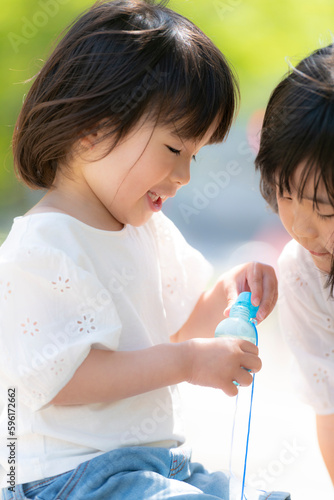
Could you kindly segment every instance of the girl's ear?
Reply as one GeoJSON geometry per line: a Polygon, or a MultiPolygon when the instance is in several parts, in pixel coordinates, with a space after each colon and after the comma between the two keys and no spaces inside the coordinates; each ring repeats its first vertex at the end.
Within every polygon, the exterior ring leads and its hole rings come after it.
{"type": "Polygon", "coordinates": [[[97,132],[93,132],[93,133],[83,135],[80,139],[79,141],[81,146],[82,147],[87,150],[90,150],[94,148],[97,142],[98,137],[98,133],[97,132]]]}
{"type": "Polygon", "coordinates": [[[100,142],[102,134],[103,128],[104,123],[105,124],[106,120],[101,120],[101,121],[96,124],[96,125],[82,131],[82,134],[79,140],[81,146],[86,149],[90,150],[94,148],[97,143],[100,142]]]}

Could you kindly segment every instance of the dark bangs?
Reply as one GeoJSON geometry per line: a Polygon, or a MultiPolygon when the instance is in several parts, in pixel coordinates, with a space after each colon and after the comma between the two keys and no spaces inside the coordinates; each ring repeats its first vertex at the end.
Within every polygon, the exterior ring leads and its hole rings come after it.
{"type": "Polygon", "coordinates": [[[217,127],[209,143],[217,143],[223,141],[227,135],[231,126],[238,102],[239,92],[237,81],[234,74],[221,53],[203,33],[189,21],[184,20],[185,29],[180,33],[175,26],[171,26],[170,46],[159,62],[162,73],[162,85],[152,97],[153,109],[158,112],[158,123],[164,125],[176,125],[179,136],[185,139],[194,139],[203,137],[216,119],[217,127]]]}
{"type": "Polygon", "coordinates": [[[303,197],[305,186],[310,179],[314,187],[314,205],[317,206],[317,193],[320,182],[324,183],[330,202],[334,208],[334,99],[330,99],[323,96],[317,95],[312,97],[313,104],[308,110],[305,101],[300,104],[301,108],[298,118],[291,123],[292,133],[289,135],[293,145],[298,145],[295,149],[287,144],[285,153],[275,173],[275,179],[281,194],[285,190],[290,191],[290,182],[297,167],[302,164],[304,165],[301,174],[300,183],[297,187],[299,200],[303,197]]]}
{"type": "MultiPolygon", "coordinates": [[[[216,120],[217,127],[209,143],[221,142],[226,136],[231,126],[238,102],[239,92],[237,80],[232,70],[221,52],[203,32],[189,20],[162,5],[148,7],[144,2],[137,2],[126,22],[128,26],[120,25],[119,29],[124,31],[124,35],[119,35],[120,46],[117,51],[119,56],[123,61],[122,70],[128,70],[122,79],[121,116],[115,128],[115,111],[118,115],[119,108],[115,102],[119,97],[110,91],[106,98],[111,101],[109,107],[113,112],[104,123],[105,130],[112,136],[116,133],[117,141],[123,138],[138,122],[143,115],[159,125],[174,127],[182,139],[201,139],[216,120]],[[129,58],[129,67],[124,66],[125,57],[129,58]],[[125,48],[124,57],[120,57],[125,48]]],[[[113,63],[113,78],[115,78],[115,67],[113,63]]]]}
{"type": "Polygon", "coordinates": [[[334,62],[333,45],[315,52],[301,62],[276,88],[271,95],[266,111],[261,136],[260,149],[255,161],[256,167],[261,173],[261,192],[273,209],[277,211],[276,192],[277,184],[281,193],[285,190],[290,191],[290,183],[296,169],[299,165],[304,164],[300,185],[298,187],[298,196],[302,197],[306,182],[312,177],[314,185],[314,203],[317,203],[317,192],[320,181],[324,183],[331,203],[334,207],[334,62]]]}
{"type": "Polygon", "coordinates": [[[153,119],[155,123],[174,126],[182,139],[202,138],[216,119],[217,127],[210,142],[219,142],[224,139],[231,126],[239,93],[235,76],[221,53],[206,35],[190,21],[166,7],[166,1],[142,0],[116,0],[109,2],[98,2],[72,24],[39,73],[24,102],[15,130],[13,141],[14,160],[18,174],[31,187],[50,188],[59,165],[66,165],[73,147],[79,138],[101,129],[101,141],[110,137],[110,147],[106,154],[136,126],[144,116],[153,119]]]}

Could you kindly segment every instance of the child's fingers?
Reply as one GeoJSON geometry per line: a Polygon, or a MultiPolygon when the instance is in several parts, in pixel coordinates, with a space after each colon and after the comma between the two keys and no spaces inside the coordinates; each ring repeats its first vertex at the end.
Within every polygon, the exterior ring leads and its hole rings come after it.
{"type": "Polygon", "coordinates": [[[277,300],[277,280],[274,269],[271,266],[257,262],[252,262],[235,268],[227,275],[226,292],[227,302],[227,306],[224,311],[225,317],[229,316],[230,310],[238,295],[243,291],[251,291],[251,301],[254,306],[260,306],[256,317],[259,322],[266,318],[272,310],[277,300]]]}
{"type": "Polygon", "coordinates": [[[256,317],[259,322],[266,318],[272,310],[277,300],[277,280],[275,272],[271,266],[256,262],[253,262],[249,269],[247,278],[251,293],[251,301],[254,306],[260,306],[256,317]]]}
{"type": "Polygon", "coordinates": [[[253,343],[243,339],[240,343],[240,347],[243,352],[242,358],[240,361],[243,368],[247,370],[255,373],[261,370],[262,366],[262,362],[259,356],[259,348],[253,343]]]}
{"type": "Polygon", "coordinates": [[[258,356],[259,352],[259,348],[252,342],[248,340],[234,338],[232,339],[236,342],[239,342],[240,348],[245,354],[249,354],[258,356]]]}
{"type": "Polygon", "coordinates": [[[232,287],[231,285],[228,289],[227,300],[227,306],[224,311],[224,316],[227,317],[229,316],[230,310],[233,305],[237,299],[240,292],[237,290],[236,286],[232,287]]]}
{"type": "Polygon", "coordinates": [[[232,397],[236,396],[238,393],[238,388],[236,384],[232,383],[231,383],[226,386],[227,387],[222,388],[222,389],[227,396],[232,397]]]}
{"type": "MultiPolygon", "coordinates": [[[[224,316],[227,317],[229,316],[230,310],[236,301],[240,293],[246,291],[251,291],[246,279],[246,283],[239,286],[239,288],[237,284],[233,283],[233,286],[230,286],[228,290],[227,302],[227,306],[225,310],[224,311],[224,316]]],[[[252,302],[253,304],[253,299],[252,302]]]]}
{"type": "Polygon", "coordinates": [[[257,317],[258,321],[262,321],[270,314],[274,307],[277,301],[278,295],[277,279],[274,270],[268,266],[268,268],[263,276],[263,293],[258,312],[257,317]]]}
{"type": "Polygon", "coordinates": [[[243,365],[235,378],[235,384],[242,386],[248,386],[252,383],[253,379],[253,374],[258,372],[262,369],[262,364],[261,359],[257,356],[253,355],[249,355],[248,357],[244,359],[243,365]]]}
{"type": "Polygon", "coordinates": [[[233,298],[228,301],[228,305],[227,306],[223,312],[223,313],[225,317],[229,317],[230,311],[233,304],[236,300],[237,298],[237,294],[235,299],[233,299],[233,298]]]}
{"type": "Polygon", "coordinates": [[[243,367],[247,372],[247,370],[253,373],[256,373],[260,371],[262,367],[262,363],[261,359],[257,356],[253,355],[249,355],[245,360],[243,363],[243,367]]]}
{"type": "Polygon", "coordinates": [[[235,381],[238,385],[243,386],[248,386],[252,383],[253,379],[253,375],[248,371],[245,369],[240,369],[235,381]]]}
{"type": "Polygon", "coordinates": [[[260,302],[263,297],[263,282],[264,278],[263,265],[257,262],[252,262],[247,278],[248,283],[251,293],[251,301],[254,306],[259,306],[260,302]]]}

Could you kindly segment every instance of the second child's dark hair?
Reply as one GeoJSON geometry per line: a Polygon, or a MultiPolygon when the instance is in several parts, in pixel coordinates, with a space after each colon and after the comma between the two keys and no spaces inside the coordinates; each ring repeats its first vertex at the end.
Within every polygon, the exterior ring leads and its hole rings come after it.
{"type": "Polygon", "coordinates": [[[101,128],[103,139],[110,137],[109,153],[146,115],[157,124],[175,126],[180,137],[184,139],[203,137],[212,124],[217,118],[217,127],[211,138],[211,143],[221,142],[229,131],[234,115],[239,92],[235,77],[223,55],[207,36],[189,20],[166,7],[166,1],[156,3],[152,0],[117,0],[98,2],[74,22],[40,71],[26,98],[17,122],[13,138],[14,159],[17,173],[25,183],[34,188],[51,188],[59,165],[66,165],[73,146],[79,138],[101,128]]]}
{"type": "MultiPolygon", "coordinates": [[[[255,161],[256,168],[261,172],[261,191],[263,196],[272,208],[277,212],[276,191],[277,185],[281,195],[285,190],[290,192],[290,183],[297,167],[304,164],[297,195],[302,198],[306,183],[310,178],[314,183],[314,206],[317,206],[317,192],[320,181],[324,183],[330,202],[334,208],[334,44],[315,51],[292,69],[273,91],[266,109],[261,135],[260,148],[255,161]]],[[[331,296],[334,290],[334,260],[327,284],[331,288],[331,296]]]]}

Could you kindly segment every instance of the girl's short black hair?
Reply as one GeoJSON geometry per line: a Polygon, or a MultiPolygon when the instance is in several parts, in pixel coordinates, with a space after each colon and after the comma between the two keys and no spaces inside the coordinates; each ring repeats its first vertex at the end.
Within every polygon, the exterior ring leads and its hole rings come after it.
{"type": "Polygon", "coordinates": [[[276,196],[276,184],[280,190],[290,190],[289,184],[296,169],[301,163],[306,162],[298,195],[302,195],[308,177],[316,172],[314,200],[315,204],[318,185],[321,178],[324,182],[331,202],[334,205],[334,49],[333,44],[315,51],[290,71],[274,90],[271,95],[265,113],[261,134],[260,147],[254,164],[261,174],[261,192],[273,209],[277,211],[276,196]]]}
{"type": "Polygon", "coordinates": [[[142,0],[116,0],[98,2],[74,21],[37,76],[25,100],[15,128],[13,139],[14,159],[17,173],[25,183],[34,188],[51,188],[57,169],[67,161],[73,146],[78,139],[102,127],[102,138],[110,137],[110,151],[144,117],[154,120],[158,125],[174,125],[180,137],[184,139],[203,137],[212,124],[217,120],[217,127],[211,138],[211,143],[221,142],[228,133],[234,116],[239,95],[238,85],[234,74],[223,55],[208,37],[189,20],[166,7],[166,1],[142,0]]]}
{"type": "MultiPolygon", "coordinates": [[[[312,53],[291,70],[273,91],[266,109],[261,135],[259,151],[254,164],[261,174],[261,193],[273,209],[277,212],[276,190],[277,186],[282,195],[284,190],[290,191],[290,183],[297,166],[304,165],[298,190],[298,197],[302,198],[306,182],[311,178],[314,183],[314,205],[317,206],[317,191],[321,180],[324,184],[330,201],[334,208],[334,43],[312,53]]],[[[334,283],[334,261],[328,281],[333,295],[334,283]]]]}

